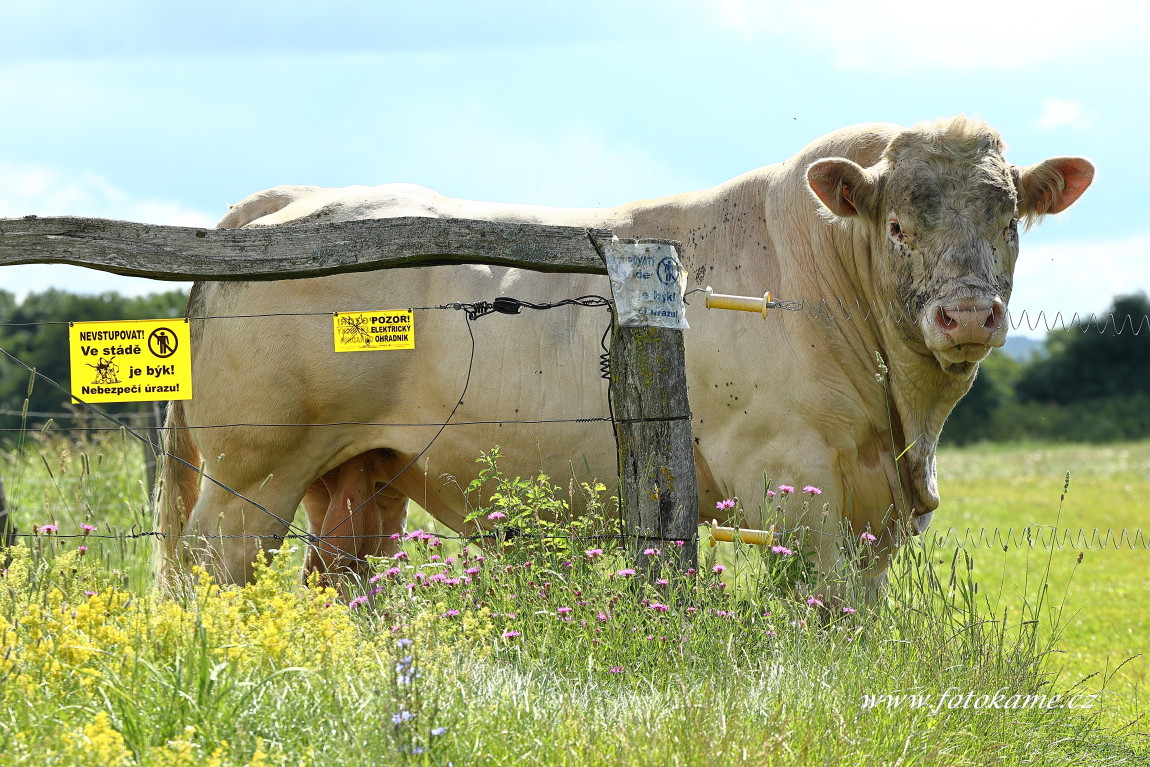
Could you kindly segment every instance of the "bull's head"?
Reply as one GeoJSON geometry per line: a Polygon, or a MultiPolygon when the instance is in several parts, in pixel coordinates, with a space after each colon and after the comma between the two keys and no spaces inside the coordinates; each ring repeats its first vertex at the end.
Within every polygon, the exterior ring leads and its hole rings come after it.
{"type": "Polygon", "coordinates": [[[891,141],[876,164],[866,168],[846,158],[825,158],[809,166],[806,177],[813,193],[834,216],[856,218],[862,222],[870,245],[869,269],[879,296],[897,302],[908,315],[900,330],[908,342],[924,345],[945,371],[967,375],[993,348],[1006,343],[1005,312],[1012,288],[1020,219],[1030,225],[1046,213],[1058,213],[1070,206],[1090,186],[1095,168],[1088,160],[1073,157],[1055,158],[1024,168],[1013,167],[1003,158],[1004,142],[991,127],[961,117],[906,130],[891,141]]]}

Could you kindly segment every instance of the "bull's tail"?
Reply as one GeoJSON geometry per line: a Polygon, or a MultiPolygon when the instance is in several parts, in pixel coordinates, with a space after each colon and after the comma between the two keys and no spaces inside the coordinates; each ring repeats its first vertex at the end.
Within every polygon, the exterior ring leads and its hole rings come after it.
{"type": "Polygon", "coordinates": [[[180,551],[179,542],[192,508],[198,499],[200,491],[199,478],[200,453],[190,438],[182,401],[172,401],[169,406],[163,434],[164,453],[156,484],[153,504],[155,529],[160,534],[156,538],[154,553],[154,569],[159,585],[173,586],[175,574],[181,571],[179,564],[180,551]]]}

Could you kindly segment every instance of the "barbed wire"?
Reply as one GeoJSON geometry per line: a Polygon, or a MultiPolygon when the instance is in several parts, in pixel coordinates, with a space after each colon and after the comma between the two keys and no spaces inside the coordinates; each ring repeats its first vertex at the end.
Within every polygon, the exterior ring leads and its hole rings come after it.
{"type": "MultiPolygon", "coordinates": [[[[429,450],[449,425],[470,425],[518,423],[616,422],[611,404],[608,398],[609,417],[590,417],[571,419],[497,420],[453,423],[452,419],[463,402],[470,384],[475,359],[476,343],[471,323],[480,317],[495,312],[516,315],[524,308],[540,310],[569,306],[592,308],[607,308],[613,314],[613,303],[603,296],[585,295],[555,302],[537,303],[506,297],[476,303],[456,302],[441,305],[411,308],[425,310],[455,310],[464,312],[470,343],[469,361],[462,391],[453,409],[443,422],[394,424],[358,422],[336,422],[325,424],[225,424],[190,428],[225,428],[256,425],[289,427],[310,426],[422,426],[439,428],[427,445],[390,479],[348,513],[335,528],[320,536],[302,530],[260,504],[211,477],[182,459],[169,453],[149,438],[139,434],[116,417],[93,406],[72,395],[73,402],[91,412],[84,417],[98,416],[115,423],[116,427],[65,427],[43,431],[124,431],[150,447],[156,455],[175,460],[197,471],[200,476],[276,519],[288,530],[298,530],[292,536],[331,553],[361,563],[363,559],[348,552],[335,549],[328,543],[327,539],[344,540],[337,531],[387,489],[429,450]]],[[[0,348],[0,353],[64,394],[71,394],[63,386],[0,348]]],[[[601,341],[600,371],[604,378],[609,376],[609,349],[607,342],[612,325],[608,324],[601,341]]],[[[211,319],[244,318],[259,316],[333,316],[330,312],[278,313],[259,315],[218,315],[211,319]]],[[[158,433],[169,431],[170,427],[149,424],[148,430],[158,433]]],[[[5,428],[0,431],[26,431],[23,429],[5,428]]],[[[161,535],[157,530],[140,534],[161,535]]],[[[196,538],[211,538],[211,535],[197,535],[196,538]]]]}
{"type": "MultiPolygon", "coordinates": [[[[1042,525],[1032,525],[1022,528],[948,528],[944,531],[932,531],[925,536],[938,546],[955,546],[964,548],[1052,550],[1150,550],[1150,534],[1139,528],[1092,528],[1058,528],[1042,525]]],[[[683,539],[667,537],[652,533],[594,533],[582,534],[560,533],[526,533],[513,528],[497,531],[486,531],[470,535],[434,532],[425,534],[436,539],[453,541],[463,545],[502,541],[636,541],[659,541],[679,545],[684,543],[683,539]]],[[[86,533],[16,533],[16,538],[46,542],[52,540],[104,540],[115,541],[169,536],[162,531],[134,529],[130,532],[86,533]]],[[[291,533],[261,535],[205,533],[201,534],[182,534],[175,537],[199,540],[243,539],[284,541],[297,540],[313,543],[316,536],[306,533],[291,533]]],[[[399,534],[355,534],[322,536],[327,541],[391,540],[401,542],[412,540],[412,533],[399,534]]],[[[843,534],[801,528],[775,532],[776,540],[789,540],[801,535],[822,534],[846,538],[843,534]]]]}

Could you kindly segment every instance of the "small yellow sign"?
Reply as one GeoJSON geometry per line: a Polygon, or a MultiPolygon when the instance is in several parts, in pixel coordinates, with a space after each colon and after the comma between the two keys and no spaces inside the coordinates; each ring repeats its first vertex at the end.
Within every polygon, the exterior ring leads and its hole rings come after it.
{"type": "Polygon", "coordinates": [[[69,323],[69,350],[73,401],[93,403],[191,399],[191,359],[188,321],[183,319],[69,323]]]}
{"type": "Polygon", "coordinates": [[[334,314],[334,347],[336,352],[343,352],[406,349],[415,349],[415,343],[413,312],[409,310],[380,310],[376,311],[342,312],[334,314]]]}

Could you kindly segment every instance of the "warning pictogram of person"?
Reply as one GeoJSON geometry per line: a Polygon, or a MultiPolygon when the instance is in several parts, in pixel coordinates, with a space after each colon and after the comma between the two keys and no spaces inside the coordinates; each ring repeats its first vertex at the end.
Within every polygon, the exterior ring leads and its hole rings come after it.
{"type": "Polygon", "coordinates": [[[167,328],[161,327],[153,330],[148,339],[148,345],[149,349],[155,357],[166,358],[171,356],[176,352],[178,345],[178,341],[174,332],[167,328]]]}

